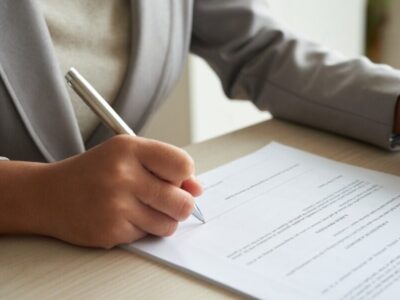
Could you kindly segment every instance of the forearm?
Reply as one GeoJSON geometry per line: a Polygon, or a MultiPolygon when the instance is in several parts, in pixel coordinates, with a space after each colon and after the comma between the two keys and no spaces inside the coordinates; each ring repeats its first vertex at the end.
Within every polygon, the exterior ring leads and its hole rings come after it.
{"type": "Polygon", "coordinates": [[[45,189],[46,183],[43,175],[46,164],[27,162],[0,161],[0,234],[25,234],[40,233],[40,212],[39,207],[40,202],[44,200],[46,193],[45,189]]]}
{"type": "Polygon", "coordinates": [[[366,58],[349,59],[336,52],[317,45],[298,36],[277,21],[263,0],[241,1],[223,0],[219,1],[205,0],[196,2],[194,16],[194,32],[191,47],[193,52],[205,58],[221,78],[226,94],[233,99],[251,99],[261,110],[269,110],[275,117],[323,129],[390,149],[390,142],[393,132],[393,112],[400,89],[400,72],[387,66],[374,64],[366,58]],[[230,26],[218,26],[223,18],[230,26]]]}

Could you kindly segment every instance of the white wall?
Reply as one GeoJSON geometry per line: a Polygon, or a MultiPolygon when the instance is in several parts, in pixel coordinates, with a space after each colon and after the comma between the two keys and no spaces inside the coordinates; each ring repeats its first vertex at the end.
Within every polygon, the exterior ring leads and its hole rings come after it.
{"type": "Polygon", "coordinates": [[[366,0],[272,0],[267,0],[273,11],[293,30],[300,35],[342,52],[347,55],[352,56],[359,55],[364,53],[364,36],[366,0]]]}
{"type": "MultiPolygon", "coordinates": [[[[153,137],[179,145],[183,145],[211,138],[218,135],[250,125],[270,117],[268,113],[258,111],[251,103],[239,101],[231,101],[224,96],[218,79],[208,66],[199,58],[192,56],[189,60],[188,71],[179,87],[182,92],[175,92],[175,97],[180,94],[187,98],[188,106],[185,106],[184,113],[189,113],[189,117],[184,119],[189,123],[184,123],[176,118],[176,112],[181,111],[180,107],[185,99],[178,100],[174,99],[167,102],[151,123],[146,131],[147,136],[153,137]],[[164,130],[172,122],[179,123],[178,127],[182,126],[191,133],[182,138],[164,130]]],[[[277,16],[297,33],[308,38],[340,51],[349,56],[355,56],[363,53],[364,43],[364,24],[365,0],[269,0],[268,3],[277,16]]]]}
{"type": "Polygon", "coordinates": [[[400,69],[400,41],[399,37],[400,25],[400,20],[399,16],[400,12],[400,0],[393,0],[389,3],[390,7],[388,13],[389,20],[386,25],[386,29],[383,35],[382,48],[382,62],[390,65],[399,69],[400,69]]]}
{"type": "Polygon", "coordinates": [[[140,134],[143,136],[159,140],[179,146],[190,144],[193,139],[192,136],[190,104],[190,98],[191,96],[189,88],[190,84],[190,78],[188,68],[186,65],[182,78],[168,99],[163,104],[157,112],[157,113],[153,115],[147,123],[144,129],[140,134]]]}

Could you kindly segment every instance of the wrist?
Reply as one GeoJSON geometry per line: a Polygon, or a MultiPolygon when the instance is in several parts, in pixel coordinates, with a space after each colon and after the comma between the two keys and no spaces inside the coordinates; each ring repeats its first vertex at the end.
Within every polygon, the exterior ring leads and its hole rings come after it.
{"type": "Polygon", "coordinates": [[[5,161],[0,163],[0,189],[2,196],[0,200],[0,234],[42,234],[42,225],[44,217],[43,212],[41,208],[45,200],[46,194],[45,190],[46,182],[44,174],[46,168],[46,164],[27,162],[9,162],[5,161]]]}

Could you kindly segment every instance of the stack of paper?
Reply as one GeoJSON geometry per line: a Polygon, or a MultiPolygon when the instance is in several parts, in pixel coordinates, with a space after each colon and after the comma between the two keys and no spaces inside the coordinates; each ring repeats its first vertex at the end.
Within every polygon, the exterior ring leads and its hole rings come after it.
{"type": "Polygon", "coordinates": [[[400,294],[400,178],[340,163],[297,150],[280,144],[273,143],[250,155],[204,174],[199,177],[205,187],[205,194],[197,201],[208,222],[203,225],[192,217],[182,224],[174,236],[167,238],[150,237],[125,247],[145,254],[249,296],[266,299],[398,299],[400,294]]]}

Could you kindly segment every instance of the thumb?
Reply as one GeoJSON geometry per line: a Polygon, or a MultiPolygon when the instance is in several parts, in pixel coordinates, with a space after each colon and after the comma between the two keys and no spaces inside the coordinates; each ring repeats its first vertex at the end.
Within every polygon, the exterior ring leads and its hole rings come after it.
{"type": "Polygon", "coordinates": [[[184,190],[190,193],[193,197],[197,197],[201,195],[203,193],[203,189],[201,183],[196,179],[194,175],[193,174],[190,178],[182,182],[181,187],[184,190]]]}

